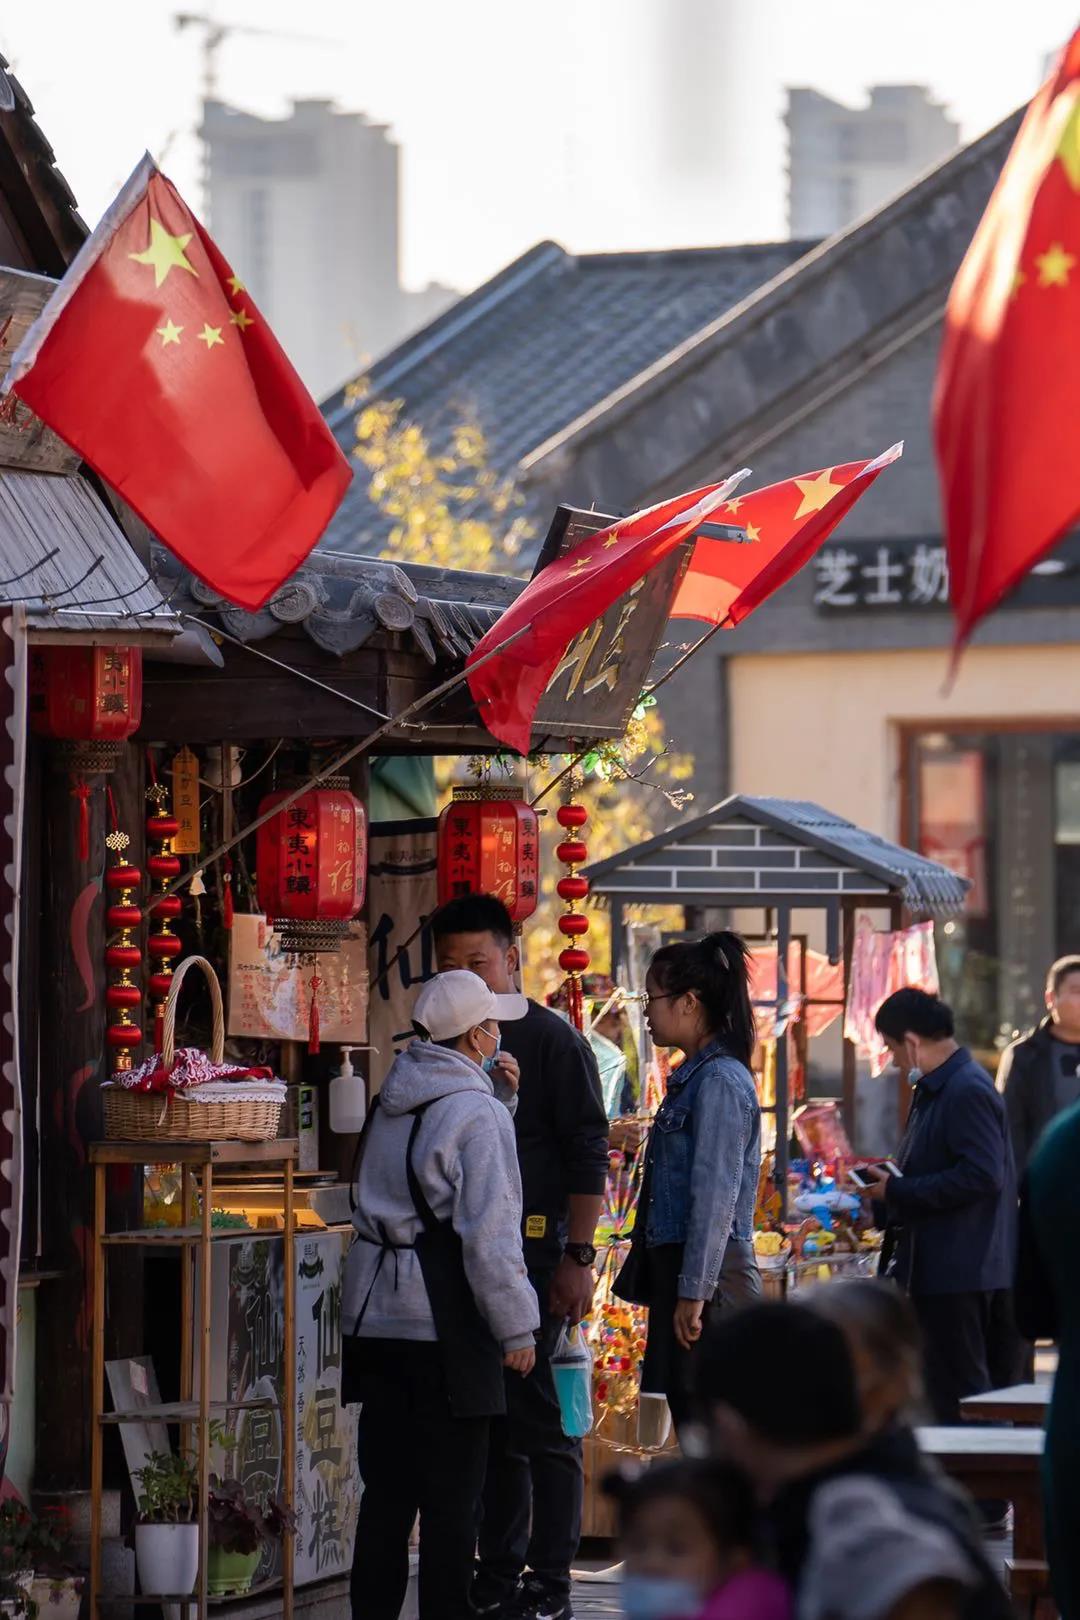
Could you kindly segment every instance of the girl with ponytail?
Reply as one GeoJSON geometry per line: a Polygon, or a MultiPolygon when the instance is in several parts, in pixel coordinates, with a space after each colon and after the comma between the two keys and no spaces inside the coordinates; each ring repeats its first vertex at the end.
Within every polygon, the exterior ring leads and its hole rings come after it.
{"type": "Polygon", "coordinates": [[[747,946],[739,936],[728,931],[709,934],[699,942],[670,944],[654,954],[646,979],[646,1015],[655,1044],[683,1051],[684,1061],[673,1074],[652,1126],[632,1249],[614,1288],[619,1297],[650,1307],[649,1330],[642,1376],[643,1391],[666,1394],[677,1429],[690,1415],[694,1352],[710,1309],[752,1301],[762,1292],[751,1240],[760,1161],[760,1111],[750,1067],[755,1040],[747,946]]]}

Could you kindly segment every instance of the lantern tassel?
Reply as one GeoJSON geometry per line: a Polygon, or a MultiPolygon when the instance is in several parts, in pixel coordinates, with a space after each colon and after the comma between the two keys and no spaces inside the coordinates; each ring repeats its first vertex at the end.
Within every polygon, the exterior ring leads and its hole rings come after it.
{"type": "Polygon", "coordinates": [[[311,980],[311,992],[309,1012],[309,1023],[308,1052],[312,1055],[319,1055],[321,1049],[320,1042],[320,1021],[318,1001],[318,992],[322,982],[314,973],[311,980]]]}
{"type": "Polygon", "coordinates": [[[579,1033],[583,1033],[584,1029],[582,983],[581,977],[575,974],[568,977],[565,984],[568,1015],[573,1026],[579,1033]]]}
{"type": "Polygon", "coordinates": [[[223,915],[223,925],[226,931],[231,931],[233,927],[234,915],[234,906],[232,884],[233,863],[227,855],[224,859],[223,887],[224,891],[222,907],[223,915]]]}
{"type": "Polygon", "coordinates": [[[72,796],[78,800],[78,818],[77,851],[80,862],[84,864],[89,861],[89,802],[91,790],[88,784],[80,778],[76,780],[72,788],[72,796]]]}

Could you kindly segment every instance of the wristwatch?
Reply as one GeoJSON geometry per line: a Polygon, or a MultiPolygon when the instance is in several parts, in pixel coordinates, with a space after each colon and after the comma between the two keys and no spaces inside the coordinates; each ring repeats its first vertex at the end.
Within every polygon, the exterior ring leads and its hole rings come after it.
{"type": "Polygon", "coordinates": [[[591,1244],[583,1243],[566,1243],[564,1247],[564,1253],[581,1267],[590,1267],[594,1264],[597,1252],[595,1247],[591,1244]]]}

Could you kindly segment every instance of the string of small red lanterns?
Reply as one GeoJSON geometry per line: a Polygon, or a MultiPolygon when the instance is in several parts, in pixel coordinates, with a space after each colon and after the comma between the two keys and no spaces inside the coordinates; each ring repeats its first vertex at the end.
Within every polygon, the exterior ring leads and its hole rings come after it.
{"type": "Polygon", "coordinates": [[[173,840],[179,830],[179,821],[166,811],[170,797],[168,788],[158,780],[156,766],[152,756],[148,753],[151,784],[145,795],[152,808],[146,822],[147,842],[153,849],[146,862],[152,884],[160,895],[149,905],[149,915],[154,928],[147,939],[147,950],[152,962],[148,984],[153,1010],[153,1039],[155,1052],[162,1049],[165,1004],[171,987],[175,961],[182,951],[182,943],[172,926],[183,910],[180,896],[165,893],[182,872],[182,861],[173,852],[173,840]]]}
{"type": "Polygon", "coordinates": [[[110,896],[106,917],[109,939],[105,953],[106,966],[113,976],[107,986],[104,998],[112,1020],[106,1032],[106,1042],[112,1055],[111,1067],[115,1071],[128,1071],[133,1067],[132,1050],[143,1042],[143,1031],[134,1014],[142,1003],[142,991],[134,976],[142,964],[142,953],[136,941],[134,930],[140,926],[142,913],[134,898],[143,876],[141,870],[128,862],[126,852],[131,842],[130,835],[119,830],[112,790],[106,789],[111,828],[104,841],[112,859],[105,870],[105,884],[110,896]]]}
{"type": "Polygon", "coordinates": [[[559,967],[567,975],[565,987],[569,1017],[579,1032],[584,1029],[582,976],[589,966],[590,956],[581,944],[574,944],[588,935],[589,918],[576,908],[589,895],[589,880],[577,870],[587,860],[588,849],[579,832],[588,820],[588,811],[585,806],[571,803],[559,807],[555,817],[566,836],[556,849],[556,858],[567,867],[567,873],[557,881],[556,892],[566,903],[566,910],[558,919],[559,931],[568,942],[558,957],[559,967]]]}

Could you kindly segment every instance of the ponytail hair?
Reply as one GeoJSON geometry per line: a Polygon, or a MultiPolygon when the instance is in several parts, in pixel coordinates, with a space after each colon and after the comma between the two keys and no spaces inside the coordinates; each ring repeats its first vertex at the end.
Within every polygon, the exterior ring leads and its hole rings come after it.
{"type": "Polygon", "coordinates": [[[711,1032],[724,1042],[734,1056],[749,1069],[756,1040],[756,1033],[749,986],[749,951],[744,939],[730,931],[719,931],[707,935],[699,942],[670,944],[659,949],[652,958],[650,971],[668,996],[677,996],[693,991],[700,1000],[711,1032]]]}

